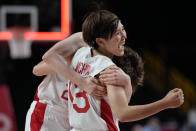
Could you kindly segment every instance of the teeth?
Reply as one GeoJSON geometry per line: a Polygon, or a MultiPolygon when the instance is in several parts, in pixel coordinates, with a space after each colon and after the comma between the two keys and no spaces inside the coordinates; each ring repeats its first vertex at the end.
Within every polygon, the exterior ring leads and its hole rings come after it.
{"type": "Polygon", "coordinates": [[[120,50],[121,49],[125,47],[123,45],[119,45],[120,50]]]}

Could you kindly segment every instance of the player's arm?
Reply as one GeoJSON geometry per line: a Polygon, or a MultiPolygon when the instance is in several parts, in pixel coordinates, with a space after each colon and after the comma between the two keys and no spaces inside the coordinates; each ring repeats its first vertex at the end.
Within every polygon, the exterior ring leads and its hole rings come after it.
{"type": "Polygon", "coordinates": [[[103,71],[101,72],[100,73],[99,79],[106,84],[121,86],[125,86],[129,84],[130,83],[130,79],[129,75],[125,73],[122,69],[116,66],[111,66],[109,67],[103,71]]]}
{"type": "Polygon", "coordinates": [[[110,67],[105,70],[101,72],[100,73],[99,79],[102,83],[110,85],[121,86],[123,86],[125,90],[127,99],[129,103],[132,93],[132,88],[130,76],[125,73],[122,69],[116,66],[112,66],[110,67]]]}
{"type": "MultiPolygon", "coordinates": [[[[64,40],[58,42],[49,50],[53,50],[53,48],[58,49],[59,53],[62,57],[60,58],[61,60],[65,65],[70,64],[74,53],[80,48],[86,45],[82,38],[82,32],[78,32],[70,36],[64,40]],[[63,58],[65,59],[62,59],[63,58]]],[[[41,76],[51,74],[56,72],[51,68],[52,67],[45,62],[46,61],[41,61],[41,62],[34,66],[33,69],[33,74],[37,76],[41,76]]],[[[45,54],[47,55],[48,54],[52,53],[51,51],[47,51],[45,54]]]]}
{"type": "MultiPolygon", "coordinates": [[[[33,67],[33,71],[32,71],[34,75],[38,76],[42,76],[50,74],[54,74],[55,72],[50,66],[43,61],[40,62],[36,65],[33,67]]],[[[71,64],[71,60],[68,60],[71,58],[67,57],[67,60],[64,60],[64,62],[69,64],[70,62],[71,64]]]]}
{"type": "MultiPolygon", "coordinates": [[[[85,88],[84,90],[89,94],[94,97],[98,98],[99,99],[106,95],[107,91],[106,93],[106,88],[101,87],[103,88],[100,89],[98,91],[95,87],[94,85],[93,88],[90,87],[92,86],[92,82],[95,86],[95,84],[100,85],[99,81],[94,78],[86,78],[87,81],[89,81],[89,86],[90,88],[85,88]]],[[[33,70],[33,74],[37,76],[41,76],[55,73],[55,71],[43,61],[42,61],[39,63],[35,66],[34,66],[33,70]]]]}
{"type": "MultiPolygon", "coordinates": [[[[61,59],[62,62],[64,62],[64,64],[70,64],[74,53],[80,48],[84,46],[85,46],[85,44],[82,38],[82,34],[82,33],[80,32],[76,33],[68,37],[67,39],[57,42],[54,47],[51,48],[59,48],[55,46],[60,46],[65,49],[64,50],[60,50],[60,55],[65,59],[61,59]]],[[[55,73],[55,72],[48,64],[43,61],[41,61],[41,62],[34,66],[33,69],[33,74],[37,76],[41,76],[55,73]]]]}
{"type": "Polygon", "coordinates": [[[32,71],[34,75],[39,76],[41,76],[56,73],[49,67],[51,66],[49,66],[43,61],[42,61],[33,67],[33,71],[32,71]]]}
{"type": "MultiPolygon", "coordinates": [[[[54,71],[60,74],[65,77],[65,78],[70,80],[75,83],[81,86],[81,85],[83,82],[84,81],[79,74],[74,71],[66,64],[62,61],[63,57],[69,56],[73,56],[74,52],[77,50],[79,45],[82,46],[79,44],[72,44],[75,43],[79,43],[84,40],[82,38],[82,33],[80,32],[72,35],[66,39],[56,44],[52,47],[44,54],[42,58],[44,62],[50,66],[54,71]]],[[[82,86],[84,86],[83,84],[82,86]]]]}
{"type": "Polygon", "coordinates": [[[69,56],[72,56],[73,58],[73,56],[78,49],[84,46],[87,46],[87,44],[83,41],[82,32],[78,32],[76,33],[75,33],[71,35],[65,39],[61,41],[58,42],[53,46],[43,55],[42,59],[45,61],[50,60],[48,57],[51,57],[51,55],[55,57],[57,56],[55,55],[57,55],[61,56],[67,60],[68,55],[69,56]]]}
{"type": "Polygon", "coordinates": [[[66,58],[67,61],[67,56],[69,56],[73,57],[73,56],[77,49],[78,49],[83,46],[86,46],[85,42],[83,41],[82,32],[80,32],[72,35],[66,39],[62,41],[59,42],[52,47],[44,54],[42,58],[45,63],[48,64],[53,71],[61,75],[67,79],[71,80],[72,82],[78,85],[83,89],[89,94],[98,98],[104,97],[102,96],[105,95],[105,89],[100,86],[96,83],[96,80],[81,77],[79,73],[77,73],[68,65],[63,61],[63,58],[66,58]]]}
{"type": "Polygon", "coordinates": [[[150,116],[159,112],[165,109],[170,108],[174,108],[178,107],[183,104],[184,100],[184,98],[182,90],[177,88],[172,90],[163,98],[162,99],[152,103],[144,105],[141,105],[129,106],[127,102],[126,93],[124,89],[125,88],[121,88],[110,85],[107,85],[107,91],[110,104],[113,110],[118,118],[121,122],[128,122],[140,120],[150,116]]]}

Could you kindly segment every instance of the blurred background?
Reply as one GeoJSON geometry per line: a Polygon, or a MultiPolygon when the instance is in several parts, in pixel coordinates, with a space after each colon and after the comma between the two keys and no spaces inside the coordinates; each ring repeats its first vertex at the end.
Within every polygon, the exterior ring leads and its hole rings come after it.
{"type": "Polygon", "coordinates": [[[160,99],[165,96],[168,91],[174,88],[180,88],[184,90],[185,100],[184,105],[177,109],[171,109],[165,110],[153,116],[136,122],[124,123],[120,123],[120,129],[123,131],[196,131],[196,87],[195,83],[196,65],[195,59],[196,55],[196,41],[195,37],[196,33],[196,27],[195,22],[196,10],[192,1],[175,1],[163,0],[141,1],[93,0],[34,0],[30,1],[22,0],[0,0],[0,131],[20,131],[24,130],[25,118],[37,88],[43,77],[37,77],[32,74],[32,69],[34,65],[41,61],[42,54],[53,45],[60,40],[64,39],[71,34],[75,32],[81,31],[81,26],[84,15],[98,6],[111,11],[118,15],[125,27],[128,36],[127,45],[137,51],[143,58],[145,65],[145,77],[144,86],[139,88],[131,100],[130,105],[146,104],[160,99]]]}

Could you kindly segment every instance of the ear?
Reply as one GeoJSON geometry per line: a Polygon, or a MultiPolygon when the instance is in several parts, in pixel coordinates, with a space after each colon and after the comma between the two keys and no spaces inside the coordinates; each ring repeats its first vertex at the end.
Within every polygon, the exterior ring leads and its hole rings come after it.
{"type": "Polygon", "coordinates": [[[105,46],[105,43],[103,38],[96,38],[96,43],[101,47],[105,46]]]}

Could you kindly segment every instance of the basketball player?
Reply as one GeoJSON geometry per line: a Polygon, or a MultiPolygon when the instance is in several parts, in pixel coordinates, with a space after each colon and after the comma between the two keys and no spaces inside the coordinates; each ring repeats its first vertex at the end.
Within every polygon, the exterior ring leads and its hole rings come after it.
{"type": "MultiPolygon", "coordinates": [[[[117,86],[113,85],[106,84],[107,90],[107,96],[100,100],[95,99],[82,90],[83,85],[81,81],[89,76],[94,77],[98,77],[103,70],[115,65],[111,60],[115,56],[122,56],[124,53],[124,46],[126,37],[126,33],[122,24],[116,15],[108,11],[104,10],[99,10],[101,11],[92,12],[84,21],[82,30],[83,34],[84,41],[94,48],[87,47],[83,47],[78,50],[74,56],[72,60],[72,65],[75,71],[79,73],[84,79],[80,79],[78,76],[76,79],[70,78],[68,87],[69,95],[69,120],[73,131],[83,130],[88,131],[97,130],[101,131],[102,130],[119,130],[118,124],[118,120],[123,122],[130,121],[134,121],[142,119],[168,108],[176,108],[183,104],[184,100],[183,93],[181,89],[174,89],[169,92],[165,97],[158,101],[149,104],[143,105],[133,106],[129,106],[128,103],[132,93],[131,83],[130,79],[127,88],[121,88],[117,86]],[[80,83],[77,85],[73,83],[80,83]]],[[[63,77],[68,78],[68,73],[70,72],[61,60],[63,49],[63,45],[57,45],[52,48],[43,56],[43,60],[56,72],[62,75],[63,77]]]]}
{"type": "MultiPolygon", "coordinates": [[[[34,67],[33,72],[36,75],[40,76],[47,75],[38,87],[34,99],[28,112],[26,118],[25,131],[29,131],[34,130],[39,131],[46,130],[55,131],[53,130],[64,131],[64,130],[68,131],[71,129],[69,125],[68,116],[68,106],[67,102],[68,98],[67,81],[65,78],[60,75],[56,73],[47,66],[45,62],[42,61],[37,65],[34,67]]],[[[89,85],[84,88],[86,92],[93,96],[97,98],[99,98],[103,97],[106,93],[104,88],[98,85],[94,79],[85,79],[89,85]]],[[[71,52],[72,51],[74,52],[77,51],[73,49],[75,48],[79,48],[84,45],[82,45],[83,40],[81,40],[78,44],[77,40],[79,41],[81,34],[82,33],[77,33],[64,40],[59,42],[59,43],[63,43],[67,44],[66,48],[71,52]],[[78,39],[75,39],[76,35],[78,39]],[[71,45],[68,43],[74,43],[71,45]],[[74,44],[74,48],[72,48],[72,47],[74,44]]],[[[66,61],[64,59],[63,62],[71,63],[69,57],[65,57],[66,61]]]]}
{"type": "MultiPolygon", "coordinates": [[[[67,80],[60,75],[54,72],[46,63],[42,61],[37,65],[33,68],[33,74],[40,76],[47,75],[41,83],[38,88],[35,97],[27,114],[26,121],[25,129],[26,131],[35,130],[51,130],[51,131],[55,129],[60,131],[63,130],[70,130],[71,128],[69,124],[68,117],[68,107],[67,101],[68,99],[67,80]]],[[[96,98],[101,98],[106,94],[105,92],[105,88],[98,89],[100,88],[100,86],[95,84],[97,83],[95,79],[91,79],[92,82],[95,82],[90,85],[83,90],[87,90],[87,92],[96,98]]],[[[73,49],[72,47],[73,45],[76,49],[81,47],[84,42],[81,38],[77,44],[76,40],[74,41],[76,42],[71,45],[69,43],[71,39],[72,41],[76,38],[80,39],[82,34],[81,32],[71,35],[68,39],[58,42],[60,43],[64,42],[63,43],[67,45],[66,48],[70,48],[69,50],[73,49]]],[[[119,70],[118,68],[113,68],[113,70],[116,69],[115,73],[118,72],[118,75],[116,79],[119,81],[118,78],[122,79],[126,76],[124,72],[119,70]]],[[[64,62],[70,63],[71,58],[70,57],[66,57],[64,62]]],[[[118,85],[121,83],[117,83],[113,82],[118,85]]],[[[126,82],[122,84],[122,87],[125,83],[126,85],[126,82]]]]}

